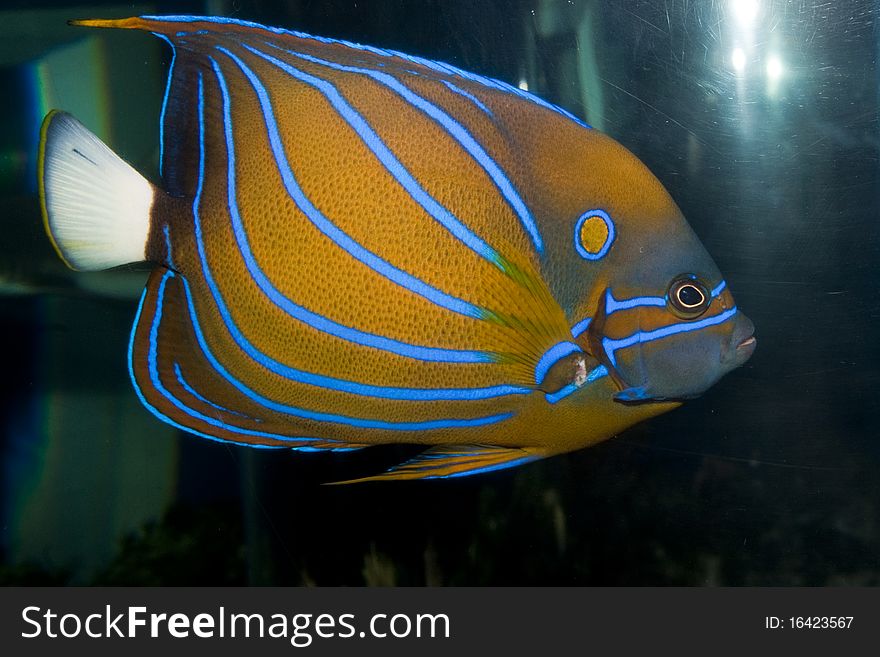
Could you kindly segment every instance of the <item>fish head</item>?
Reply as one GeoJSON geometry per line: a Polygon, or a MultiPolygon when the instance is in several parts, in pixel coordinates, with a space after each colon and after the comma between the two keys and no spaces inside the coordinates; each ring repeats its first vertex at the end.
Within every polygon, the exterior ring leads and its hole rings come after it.
{"type": "MultiPolygon", "coordinates": [[[[746,362],[755,350],[754,325],[737,307],[727,282],[675,203],[646,167],[627,164],[629,184],[616,188],[622,196],[630,189],[630,200],[614,197],[614,188],[604,200],[604,210],[591,210],[575,229],[575,243],[587,244],[590,254],[601,254],[596,263],[600,266],[592,296],[595,311],[586,336],[589,352],[603,364],[619,388],[614,400],[625,403],[682,400],[699,396],[727,373],[746,362]],[[607,226],[595,226],[590,234],[582,225],[594,220],[598,216],[607,226]],[[632,189],[640,189],[645,203],[632,205],[632,189]]],[[[615,157],[636,157],[618,150],[615,157]]]]}

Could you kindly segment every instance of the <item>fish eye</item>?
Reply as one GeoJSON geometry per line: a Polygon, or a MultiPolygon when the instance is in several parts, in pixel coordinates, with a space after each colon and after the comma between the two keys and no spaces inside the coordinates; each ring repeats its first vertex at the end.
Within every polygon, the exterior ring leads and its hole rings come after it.
{"type": "Polygon", "coordinates": [[[672,281],[667,296],[667,304],[676,315],[685,319],[694,319],[702,315],[708,308],[711,302],[711,296],[706,287],[695,277],[691,275],[682,275],[672,281]]]}

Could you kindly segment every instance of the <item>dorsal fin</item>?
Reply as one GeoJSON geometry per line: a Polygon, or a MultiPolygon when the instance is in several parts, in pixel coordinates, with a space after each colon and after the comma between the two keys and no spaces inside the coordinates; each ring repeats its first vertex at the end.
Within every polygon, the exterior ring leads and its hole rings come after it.
{"type": "Polygon", "coordinates": [[[187,57],[178,57],[176,47],[172,41],[163,35],[157,35],[169,45],[172,51],[172,56],[160,120],[161,173],[164,187],[171,195],[177,196],[192,197],[196,194],[199,155],[198,146],[197,84],[199,69],[203,68],[201,60],[187,57]]]}
{"type": "MultiPolygon", "coordinates": [[[[160,168],[163,189],[173,196],[191,197],[195,195],[198,175],[198,144],[197,83],[199,71],[205,71],[205,63],[201,58],[179,57],[178,45],[167,35],[154,31],[154,35],[166,42],[172,50],[160,122],[160,168]]],[[[151,29],[140,22],[133,24],[133,19],[117,20],[74,20],[69,23],[77,26],[151,29]]]]}

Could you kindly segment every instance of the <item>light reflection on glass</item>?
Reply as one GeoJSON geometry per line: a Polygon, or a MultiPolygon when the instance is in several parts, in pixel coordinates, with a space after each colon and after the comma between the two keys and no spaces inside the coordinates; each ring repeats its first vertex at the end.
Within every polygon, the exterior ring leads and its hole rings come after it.
{"type": "Polygon", "coordinates": [[[733,50],[731,58],[732,65],[734,69],[738,74],[744,72],[746,64],[746,56],[744,50],[738,47],[733,50]]]}
{"type": "Polygon", "coordinates": [[[768,59],[766,69],[767,76],[769,81],[774,82],[778,81],[782,77],[784,70],[782,62],[778,55],[774,54],[771,54],[768,59]]]}
{"type": "Polygon", "coordinates": [[[758,0],[732,0],[731,5],[732,12],[739,23],[745,27],[749,26],[756,19],[759,9],[759,5],[758,0]]]}

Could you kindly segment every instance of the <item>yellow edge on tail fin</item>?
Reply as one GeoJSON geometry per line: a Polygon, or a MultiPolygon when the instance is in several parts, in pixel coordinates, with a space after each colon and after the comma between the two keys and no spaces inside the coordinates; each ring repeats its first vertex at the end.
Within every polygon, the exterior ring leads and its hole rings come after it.
{"type": "Polygon", "coordinates": [[[38,180],[38,189],[43,226],[46,233],[59,258],[71,269],[75,269],[73,265],[65,258],[50,228],[45,189],[45,160],[46,138],[49,126],[54,118],[59,114],[60,110],[51,110],[45,117],[41,126],[39,143],[37,172],[38,180]]]}

